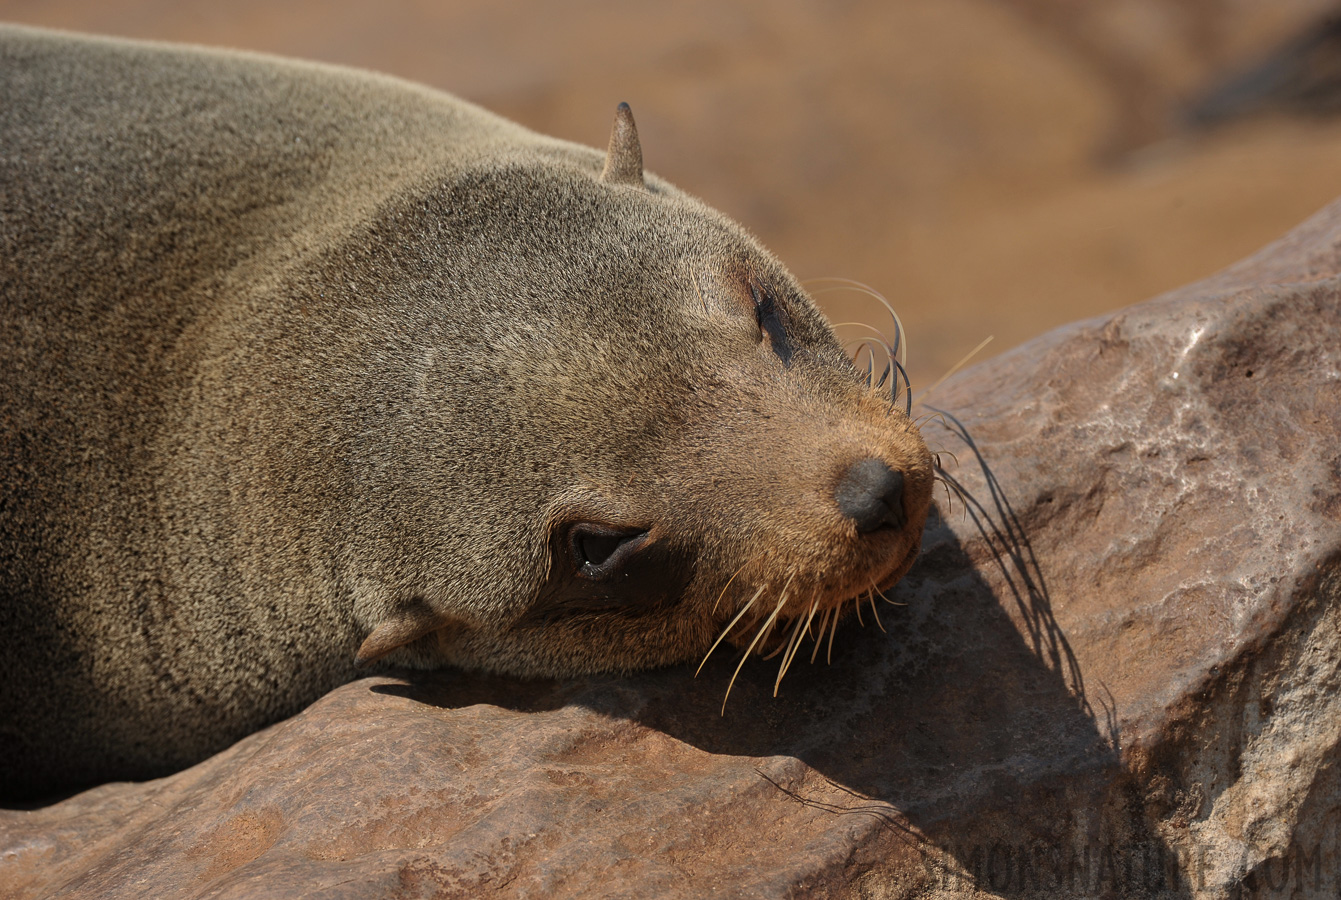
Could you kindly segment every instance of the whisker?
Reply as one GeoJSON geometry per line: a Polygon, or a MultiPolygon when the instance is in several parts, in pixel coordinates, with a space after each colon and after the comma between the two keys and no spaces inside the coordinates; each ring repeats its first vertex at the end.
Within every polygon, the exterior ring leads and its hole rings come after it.
{"type": "Polygon", "coordinates": [[[918,399],[918,403],[924,403],[927,396],[970,361],[971,359],[994,339],[994,335],[990,335],[947,371],[944,375],[923,392],[918,399]]]}
{"type": "Polygon", "coordinates": [[[943,454],[950,457],[958,467],[959,461],[956,454],[951,451],[942,449],[936,452],[935,467],[938,469],[944,469],[943,465],[941,464],[940,457],[943,454]]]}
{"type": "Polygon", "coordinates": [[[713,652],[731,630],[751,608],[767,586],[761,586],[725,628],[710,648],[695,673],[695,678],[697,676],[713,652]]]}
{"type": "Polygon", "coordinates": [[[951,427],[945,418],[944,414],[938,411],[925,413],[913,420],[914,424],[919,426],[923,423],[938,419],[947,430],[951,430],[951,427]]]}
{"type": "Polygon", "coordinates": [[[866,373],[864,380],[867,388],[872,389],[873,368],[876,358],[874,346],[879,346],[888,357],[888,349],[882,340],[876,340],[869,338],[862,338],[844,344],[844,348],[850,355],[854,368],[857,369],[859,379],[861,379],[861,358],[864,352],[867,358],[866,373]]]}
{"type": "Polygon", "coordinates": [[[800,648],[802,639],[809,631],[809,625],[815,614],[818,604],[818,595],[812,600],[802,628],[797,634],[794,645],[790,648],[780,668],[779,674],[774,689],[774,696],[776,696],[779,684],[788,670],[800,648]]]}
{"type": "Polygon", "coordinates": [[[943,473],[939,473],[933,476],[934,480],[940,482],[952,490],[962,500],[970,499],[965,489],[952,478],[943,473]]]}
{"type": "Polygon", "coordinates": [[[768,654],[760,657],[761,661],[768,661],[777,656],[785,650],[788,645],[785,643],[781,643],[772,650],[768,652],[768,654]]]}
{"type": "Polygon", "coordinates": [[[963,487],[950,478],[938,474],[933,476],[933,481],[941,484],[946,493],[947,499],[947,514],[952,514],[953,510],[953,505],[952,490],[954,497],[958,497],[967,508],[969,499],[963,487]]]}
{"type": "Polygon", "coordinates": [[[826,655],[826,664],[831,665],[831,660],[833,640],[836,633],[842,605],[842,602],[835,609],[835,613],[832,619],[831,627],[826,655]]]}
{"type": "Polygon", "coordinates": [[[888,345],[888,342],[884,333],[880,329],[865,322],[849,321],[848,322],[832,323],[830,328],[836,329],[844,327],[854,327],[866,329],[879,338],[880,343],[888,345]]]}
{"type": "Polygon", "coordinates": [[[786,645],[787,649],[779,668],[772,695],[776,697],[782,679],[793,655],[793,648],[799,645],[800,635],[803,629],[804,617],[798,616],[790,637],[786,645]]]}
{"type": "Polygon", "coordinates": [[[864,350],[867,357],[867,372],[865,380],[867,387],[873,390],[880,390],[892,374],[895,384],[893,390],[896,396],[898,379],[901,372],[906,383],[908,377],[895,357],[895,349],[889,345],[878,331],[872,329],[879,336],[879,340],[867,337],[857,339],[843,344],[844,348],[851,356],[854,365],[860,373],[860,360],[864,350]],[[873,369],[876,359],[874,346],[878,346],[883,353],[886,361],[882,374],[877,381],[873,381],[873,369]]]}
{"type": "Polygon", "coordinates": [[[831,292],[837,290],[853,290],[871,297],[879,302],[889,314],[895,325],[895,341],[893,349],[902,364],[906,365],[906,348],[901,345],[907,343],[904,339],[905,332],[901,320],[889,302],[881,293],[870,286],[852,279],[831,276],[808,280],[807,284],[819,281],[835,282],[840,286],[815,291],[816,294],[831,292]]]}
{"type": "Polygon", "coordinates": [[[831,607],[825,610],[817,627],[817,632],[814,640],[815,644],[811,657],[809,661],[813,664],[822,645],[824,636],[828,625],[829,617],[834,613],[835,609],[831,607]]]}
{"type": "MultiPolygon", "coordinates": [[[[762,642],[765,643],[771,638],[772,631],[782,620],[776,616],[772,616],[769,622],[766,622],[762,637],[762,642]]],[[[780,604],[784,605],[789,595],[788,593],[795,576],[795,572],[793,572],[784,584],[779,602],[780,604]]],[[[777,654],[776,650],[769,654],[767,658],[771,658],[777,654]]]]}
{"type": "Polygon", "coordinates": [[[736,577],[748,566],[762,557],[765,553],[761,553],[748,560],[735,571],[724,586],[711,611],[710,615],[715,613],[730,586],[736,577]]]}
{"type": "Polygon", "coordinates": [[[786,592],[791,582],[790,576],[774,610],[745,651],[728,685],[724,698],[720,714],[724,717],[725,707],[735,681],[753,649],[765,632],[770,628],[785,604],[787,596],[786,592]]]}
{"type": "Polygon", "coordinates": [[[910,379],[903,365],[891,357],[891,362],[897,371],[892,381],[890,402],[892,407],[898,400],[900,376],[905,387],[905,415],[911,417],[912,405],[912,393],[910,379]]]}
{"type": "Polygon", "coordinates": [[[807,616],[804,637],[811,637],[810,625],[815,615],[819,608],[819,589],[817,588],[815,592],[809,612],[807,616]]]}
{"type": "Polygon", "coordinates": [[[882,632],[888,633],[884,628],[880,620],[875,602],[875,597],[879,590],[873,583],[871,591],[867,596],[871,607],[872,613],[877,625],[882,632]]]}
{"type": "Polygon", "coordinates": [[[858,620],[860,627],[865,627],[864,622],[861,615],[861,607],[860,600],[858,597],[855,603],[855,610],[858,620]]]}
{"type": "MultiPolygon", "coordinates": [[[[771,631],[776,623],[774,616],[767,622],[762,630],[761,637],[765,643],[771,635],[771,631]]],[[[777,648],[760,658],[765,661],[769,660],[776,656],[784,650],[786,645],[781,642],[777,648]]],[[[785,586],[783,592],[779,600],[779,607],[784,604],[787,598],[785,586]]],[[[789,586],[791,578],[789,579],[788,584],[789,586]]]]}
{"type": "Polygon", "coordinates": [[[876,590],[877,597],[878,595],[881,600],[891,605],[901,607],[906,607],[908,604],[904,602],[891,600],[889,596],[877,589],[876,590]]]}
{"type": "Polygon", "coordinates": [[[826,280],[840,282],[839,286],[814,292],[818,294],[836,290],[852,290],[869,296],[879,301],[890,315],[894,325],[894,337],[892,344],[880,330],[865,323],[855,322],[836,323],[833,328],[856,326],[865,328],[879,337],[879,343],[888,360],[884,374],[873,384],[871,368],[875,355],[870,338],[844,344],[846,349],[857,343],[857,349],[852,355],[854,366],[859,367],[861,352],[864,347],[868,356],[867,387],[879,391],[890,378],[890,406],[896,406],[901,389],[905,395],[905,413],[911,416],[912,398],[911,382],[906,370],[907,354],[902,323],[894,309],[881,294],[869,286],[847,279],[831,278],[826,280]]]}

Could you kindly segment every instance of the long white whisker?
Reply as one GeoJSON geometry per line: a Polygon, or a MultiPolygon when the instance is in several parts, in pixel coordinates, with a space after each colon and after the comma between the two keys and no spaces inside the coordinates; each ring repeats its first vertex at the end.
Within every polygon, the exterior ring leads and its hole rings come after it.
{"type": "Polygon", "coordinates": [[[738,675],[754,648],[766,631],[770,629],[785,604],[787,596],[786,592],[791,582],[790,576],[780,596],[779,601],[774,610],[745,651],[728,685],[724,698],[720,714],[724,716],[725,708],[731,690],[738,675]]]}
{"type": "Polygon", "coordinates": [[[793,647],[797,645],[803,625],[804,617],[798,616],[789,639],[786,644],[786,651],[783,656],[773,690],[773,696],[776,697],[782,679],[792,655],[793,647]]]}
{"type": "Polygon", "coordinates": [[[878,627],[882,632],[887,633],[882,624],[879,618],[877,608],[875,602],[875,596],[878,592],[874,584],[871,591],[868,595],[872,612],[878,627]]]}
{"type": "Polygon", "coordinates": [[[917,403],[924,403],[927,396],[964,366],[989,343],[994,339],[994,335],[989,335],[942,376],[922,393],[917,399],[917,403]]]}
{"type": "Polygon", "coordinates": [[[734,572],[721,591],[712,609],[710,614],[715,614],[717,609],[734,579],[748,566],[764,555],[762,553],[748,560],[734,572]]]}
{"type": "MultiPolygon", "coordinates": [[[[770,660],[785,649],[785,643],[781,643],[773,650],[760,658],[764,661],[770,660]]],[[[776,621],[766,625],[767,630],[762,636],[762,642],[767,643],[768,638],[771,637],[771,631],[776,621]]],[[[785,603],[787,597],[785,591],[778,600],[780,605],[785,603]]]]}
{"type": "Polygon", "coordinates": [[[817,627],[817,632],[815,638],[815,645],[809,662],[813,664],[822,645],[827,628],[829,619],[835,612],[834,607],[825,610],[817,627]]]}
{"type": "Polygon", "coordinates": [[[809,630],[809,625],[814,616],[818,602],[818,598],[814,598],[811,603],[803,626],[795,634],[793,638],[793,645],[789,650],[782,664],[775,684],[773,697],[776,697],[781,681],[790,667],[800,647],[802,638],[809,630]]]}
{"type": "Polygon", "coordinates": [[[831,627],[826,654],[826,664],[831,665],[831,658],[833,641],[836,634],[842,604],[840,603],[838,607],[835,607],[835,613],[832,619],[831,627]]]}
{"type": "Polygon", "coordinates": [[[696,678],[712,653],[732,629],[751,608],[764,591],[766,586],[761,586],[751,598],[726,627],[708,651],[695,673],[696,678]]]}
{"type": "MultiPolygon", "coordinates": [[[[776,625],[779,620],[775,616],[765,623],[763,632],[761,636],[761,643],[766,644],[771,637],[772,630],[776,625]]],[[[794,576],[794,573],[786,582],[778,602],[782,606],[788,598],[788,591],[794,576]]],[[[771,659],[785,648],[781,645],[761,658],[767,660],[771,659]]]]}

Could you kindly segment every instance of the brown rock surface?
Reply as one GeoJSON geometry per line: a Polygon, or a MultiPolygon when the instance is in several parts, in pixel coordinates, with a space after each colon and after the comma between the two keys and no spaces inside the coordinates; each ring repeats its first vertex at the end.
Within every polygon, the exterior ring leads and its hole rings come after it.
{"type": "Polygon", "coordinates": [[[1103,319],[1074,324],[961,375],[938,399],[971,434],[991,477],[951,431],[932,421],[927,435],[960,460],[949,470],[970,494],[928,532],[924,555],[875,625],[842,629],[831,666],[798,662],[773,700],[773,664],[750,661],[719,716],[733,661],[723,653],[697,679],[684,668],[627,678],[532,684],[446,673],[363,679],[190,770],[153,783],[108,785],[39,810],[0,812],[0,896],[194,897],[713,896],[1196,896],[1336,896],[1341,846],[1341,204],[1334,205],[1278,244],[1213,279],[1103,319]]]}

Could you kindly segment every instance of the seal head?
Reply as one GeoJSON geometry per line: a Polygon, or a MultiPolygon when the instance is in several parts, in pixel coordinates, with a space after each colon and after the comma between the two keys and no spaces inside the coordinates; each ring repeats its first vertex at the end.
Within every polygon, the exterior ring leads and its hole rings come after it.
{"type": "MultiPolygon", "coordinates": [[[[432,192],[409,209],[396,209],[395,253],[370,240],[340,262],[384,273],[380,283],[415,286],[392,302],[396,319],[421,319],[402,352],[354,381],[401,386],[394,420],[363,432],[365,441],[391,440],[374,458],[398,457],[398,465],[351,472],[351,481],[374,495],[415,496],[415,515],[376,520],[364,515],[348,544],[371,551],[357,561],[360,583],[377,587],[362,600],[376,626],[358,654],[366,662],[405,646],[399,662],[460,665],[530,676],[632,669],[698,659],[753,597],[757,612],[736,622],[730,639],[747,642],[771,614],[774,634],[799,617],[837,610],[850,599],[890,587],[912,565],[930,500],[931,457],[910,420],[865,385],[809,297],[777,261],[736,225],[657,179],[644,179],[636,129],[627,104],[620,106],[604,163],[556,152],[537,164],[491,169],[432,192]],[[443,232],[471,235],[472,270],[392,271],[397,259],[427,258],[443,232]]],[[[359,510],[379,509],[378,503],[349,496],[359,510]]],[[[346,369],[353,360],[341,355],[327,365],[346,369]]]]}

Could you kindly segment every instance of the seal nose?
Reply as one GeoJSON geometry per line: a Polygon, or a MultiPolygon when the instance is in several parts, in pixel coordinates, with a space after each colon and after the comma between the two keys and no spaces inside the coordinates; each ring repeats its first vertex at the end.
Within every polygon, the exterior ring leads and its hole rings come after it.
{"type": "Polygon", "coordinates": [[[881,459],[867,458],[854,463],[844,474],[835,490],[835,499],[842,514],[854,521],[859,533],[865,534],[886,526],[900,529],[906,522],[902,500],[904,478],[902,473],[892,469],[881,459]]]}

